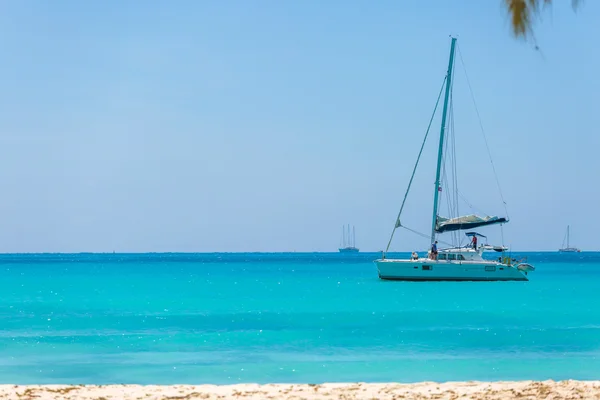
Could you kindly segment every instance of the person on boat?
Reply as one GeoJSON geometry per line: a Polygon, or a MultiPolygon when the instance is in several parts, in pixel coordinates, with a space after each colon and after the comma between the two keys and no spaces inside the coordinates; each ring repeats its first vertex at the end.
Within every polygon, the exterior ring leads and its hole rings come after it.
{"type": "Polygon", "coordinates": [[[418,260],[418,255],[417,253],[413,251],[411,257],[412,260],[418,260]]]}
{"type": "Polygon", "coordinates": [[[431,251],[431,259],[433,260],[437,260],[438,253],[437,246],[438,241],[436,241],[432,244],[431,251]]]}
{"type": "Polygon", "coordinates": [[[477,240],[478,240],[476,235],[474,235],[473,234],[471,243],[473,248],[473,249],[477,249],[477,240]]]}

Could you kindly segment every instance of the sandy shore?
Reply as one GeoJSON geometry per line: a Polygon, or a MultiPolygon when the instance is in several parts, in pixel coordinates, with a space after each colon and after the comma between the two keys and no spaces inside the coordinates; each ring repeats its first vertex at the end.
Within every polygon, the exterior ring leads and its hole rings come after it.
{"type": "Polygon", "coordinates": [[[540,382],[523,381],[519,382],[460,382],[440,383],[426,382],[414,384],[323,384],[319,385],[297,384],[273,384],[267,385],[245,384],[225,386],[205,385],[140,386],[136,385],[78,386],[41,385],[35,386],[0,385],[0,399],[36,400],[64,399],[93,400],[121,400],[142,399],[146,400],[163,399],[168,400],[203,399],[334,399],[338,400],[349,399],[449,399],[508,399],[512,398],[527,399],[600,399],[600,381],[546,381],[540,382]]]}

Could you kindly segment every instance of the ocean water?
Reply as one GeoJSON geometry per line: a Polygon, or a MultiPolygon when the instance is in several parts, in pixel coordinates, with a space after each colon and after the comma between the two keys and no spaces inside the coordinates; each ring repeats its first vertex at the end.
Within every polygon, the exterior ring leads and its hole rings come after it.
{"type": "Polygon", "coordinates": [[[385,381],[410,382],[428,380],[598,379],[600,375],[600,253],[563,254],[549,253],[525,254],[537,269],[527,282],[393,282],[379,281],[373,261],[378,254],[289,254],[152,254],[0,255],[0,383],[31,384],[57,383],[84,384],[131,383],[143,384],[272,382],[385,381]]]}

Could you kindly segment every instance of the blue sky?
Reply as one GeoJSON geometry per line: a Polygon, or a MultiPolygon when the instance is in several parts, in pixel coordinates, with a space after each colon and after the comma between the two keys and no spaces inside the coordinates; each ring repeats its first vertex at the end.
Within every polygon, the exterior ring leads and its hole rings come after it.
{"type": "MultiPolygon", "coordinates": [[[[32,1],[0,4],[0,169],[1,197],[0,252],[156,251],[334,251],[339,244],[342,223],[355,224],[360,249],[377,251],[385,247],[446,69],[450,34],[457,35],[511,218],[504,231],[505,243],[518,250],[555,250],[560,246],[567,223],[572,225],[572,243],[586,249],[600,250],[596,232],[596,205],[599,195],[600,55],[598,51],[600,4],[586,2],[577,14],[563,1],[544,13],[535,35],[541,50],[512,37],[501,1],[238,1],[32,1]]],[[[456,66],[455,101],[459,186],[471,202],[491,214],[503,212],[460,63],[456,66]]],[[[412,227],[427,232],[430,226],[435,150],[439,124],[437,119],[405,213],[412,227]]],[[[427,248],[428,241],[401,231],[391,249],[408,250],[427,248]]],[[[491,240],[500,241],[499,229],[485,229],[491,240]]]]}

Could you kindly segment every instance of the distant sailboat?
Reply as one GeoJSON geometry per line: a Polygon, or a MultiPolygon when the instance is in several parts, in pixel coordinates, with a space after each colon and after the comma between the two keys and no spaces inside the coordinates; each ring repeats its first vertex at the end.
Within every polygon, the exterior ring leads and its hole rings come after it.
{"type": "Polygon", "coordinates": [[[350,235],[350,226],[343,226],[342,233],[342,245],[339,249],[339,253],[358,253],[359,249],[356,247],[355,236],[355,229],[353,225],[352,230],[352,238],[350,235]]]}
{"type": "Polygon", "coordinates": [[[570,227],[568,224],[565,238],[563,240],[562,248],[559,249],[559,252],[564,253],[568,253],[578,252],[582,251],[578,248],[574,247],[570,247],[570,227]],[[566,248],[565,245],[565,240],[566,242],[566,248]]]}

